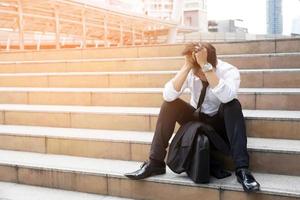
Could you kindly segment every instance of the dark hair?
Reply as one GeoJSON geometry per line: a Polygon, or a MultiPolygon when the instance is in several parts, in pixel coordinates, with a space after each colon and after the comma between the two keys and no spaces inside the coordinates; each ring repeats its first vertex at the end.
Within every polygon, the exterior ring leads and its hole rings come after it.
{"type": "MultiPolygon", "coordinates": [[[[216,50],[214,46],[212,44],[205,42],[198,43],[194,42],[193,42],[186,45],[185,48],[182,53],[183,57],[185,55],[192,55],[192,53],[195,49],[196,46],[201,47],[201,46],[206,48],[207,50],[207,61],[215,68],[216,68],[217,62],[216,50]]],[[[200,67],[199,65],[196,61],[192,64],[194,64],[194,66],[200,67]]]]}

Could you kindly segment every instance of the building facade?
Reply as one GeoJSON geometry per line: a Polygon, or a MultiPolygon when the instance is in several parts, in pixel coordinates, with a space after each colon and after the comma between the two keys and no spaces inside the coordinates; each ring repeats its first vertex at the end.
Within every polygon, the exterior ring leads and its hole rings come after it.
{"type": "Polygon", "coordinates": [[[283,30],[283,26],[282,11],[282,0],[267,0],[267,7],[266,5],[267,13],[267,33],[270,34],[282,34],[283,30]]]}
{"type": "Polygon", "coordinates": [[[183,18],[183,24],[188,26],[197,27],[198,27],[199,31],[201,31],[205,32],[209,29],[207,29],[208,24],[207,15],[207,0],[186,0],[184,1],[183,18]]]}
{"type": "Polygon", "coordinates": [[[216,32],[233,33],[248,33],[248,29],[246,27],[243,20],[239,19],[231,19],[227,20],[210,20],[208,23],[208,31],[211,32],[216,32]]]}
{"type": "Polygon", "coordinates": [[[170,20],[174,19],[173,11],[176,10],[175,6],[182,6],[180,19],[179,22],[182,25],[190,26],[199,29],[199,31],[207,31],[207,0],[183,0],[183,3],[181,2],[182,0],[142,0],[144,5],[143,14],[153,17],[166,20],[170,20]]]}
{"type": "Polygon", "coordinates": [[[300,36],[300,16],[299,16],[295,18],[294,18],[292,22],[292,26],[291,35],[294,36],[300,36]]]}

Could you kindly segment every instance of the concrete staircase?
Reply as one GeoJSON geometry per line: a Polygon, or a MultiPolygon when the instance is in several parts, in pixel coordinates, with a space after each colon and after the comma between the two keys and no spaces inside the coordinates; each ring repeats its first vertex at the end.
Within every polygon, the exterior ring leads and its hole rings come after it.
{"type": "MultiPolygon", "coordinates": [[[[162,88],[166,81],[173,77],[183,63],[183,59],[180,55],[183,45],[165,45],[149,47],[116,48],[106,49],[58,50],[0,53],[0,149],[0,181],[2,181],[104,195],[138,199],[197,199],[201,198],[217,200],[254,199],[300,199],[300,64],[300,40],[269,40],[263,41],[224,43],[215,43],[221,59],[237,65],[241,70],[242,80],[239,96],[246,121],[251,170],[261,185],[261,191],[254,194],[246,194],[233,173],[231,177],[219,180],[212,177],[209,184],[195,184],[184,174],[175,174],[168,169],[167,174],[148,178],[140,181],[132,181],[123,176],[124,173],[138,169],[142,161],[147,159],[162,99],[162,88]]],[[[234,169],[232,160],[224,156],[223,160],[229,171],[234,169]]],[[[181,97],[189,102],[190,93],[186,91],[181,97]]],[[[175,131],[179,128],[177,123],[175,131]]]]}

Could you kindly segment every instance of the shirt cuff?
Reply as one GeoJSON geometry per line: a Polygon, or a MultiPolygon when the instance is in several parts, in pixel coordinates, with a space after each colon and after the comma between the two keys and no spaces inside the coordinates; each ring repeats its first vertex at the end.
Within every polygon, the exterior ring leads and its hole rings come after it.
{"type": "Polygon", "coordinates": [[[170,81],[166,83],[163,94],[165,100],[168,101],[172,101],[179,97],[182,90],[182,87],[180,91],[176,91],[172,82],[172,80],[170,80],[170,81]]]}

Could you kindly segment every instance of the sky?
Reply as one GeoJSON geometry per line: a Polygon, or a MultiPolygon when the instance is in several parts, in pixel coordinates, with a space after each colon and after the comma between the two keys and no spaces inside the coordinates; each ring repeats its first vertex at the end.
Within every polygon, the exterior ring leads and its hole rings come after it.
{"type": "MultiPolygon", "coordinates": [[[[266,34],[266,0],[207,0],[208,6],[207,10],[208,14],[208,19],[243,19],[248,28],[249,33],[262,34],[266,34]]],[[[291,25],[293,18],[294,18],[300,15],[300,0],[282,0],[283,27],[283,34],[290,35],[291,29],[291,25]]]]}

